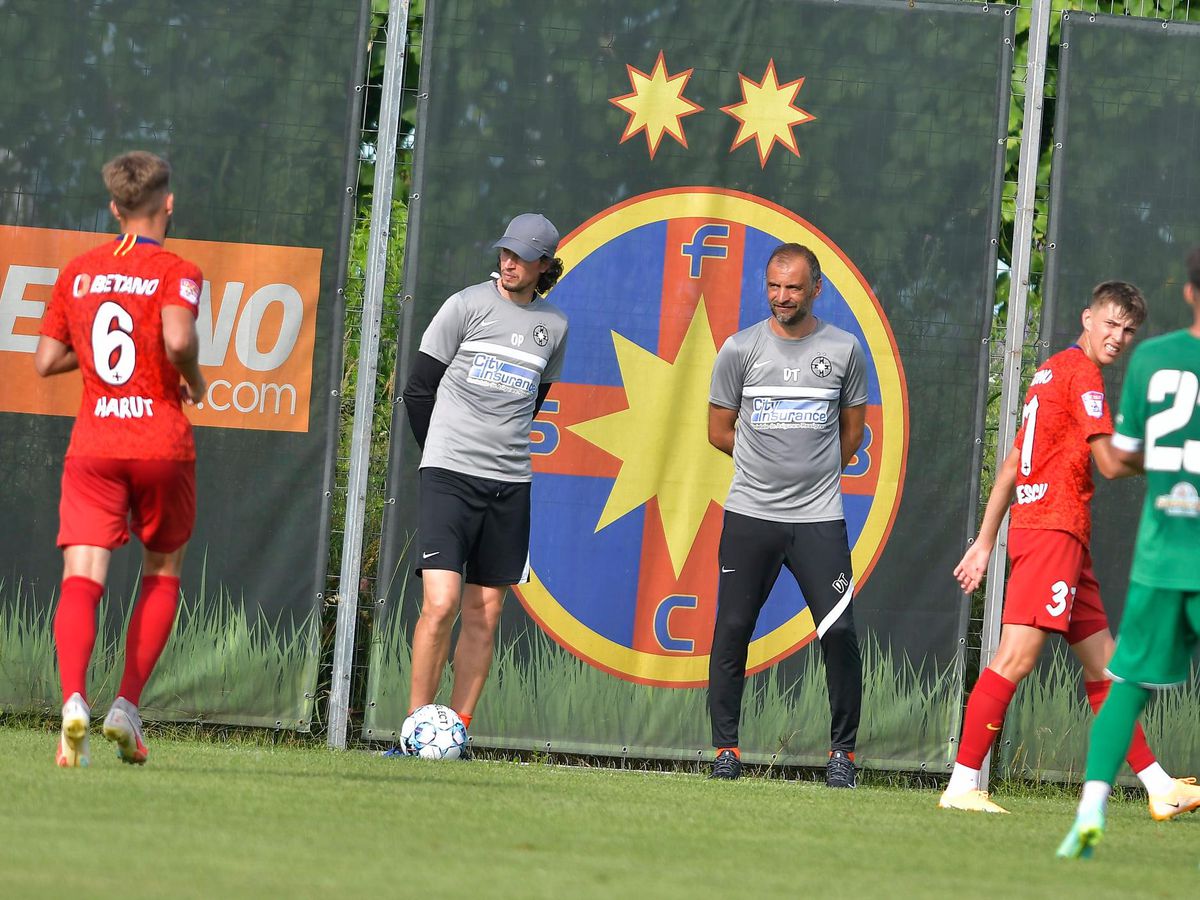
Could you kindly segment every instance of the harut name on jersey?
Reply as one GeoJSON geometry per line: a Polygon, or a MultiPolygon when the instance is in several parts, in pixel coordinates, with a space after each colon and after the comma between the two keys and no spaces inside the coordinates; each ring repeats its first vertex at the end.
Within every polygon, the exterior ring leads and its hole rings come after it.
{"type": "Polygon", "coordinates": [[[515,363],[506,361],[487,353],[476,353],[467,376],[469,381],[494,389],[527,395],[535,393],[539,377],[535,371],[515,363]]]}
{"type": "Polygon", "coordinates": [[[97,400],[93,415],[98,418],[107,418],[112,417],[124,419],[153,417],[153,411],[152,407],[153,399],[139,396],[121,397],[101,396],[97,400]]]}
{"type": "Polygon", "coordinates": [[[751,424],[754,428],[767,430],[805,428],[814,429],[823,428],[829,421],[829,402],[821,400],[785,398],[758,397],[753,399],[753,407],[751,413],[751,424]]]}

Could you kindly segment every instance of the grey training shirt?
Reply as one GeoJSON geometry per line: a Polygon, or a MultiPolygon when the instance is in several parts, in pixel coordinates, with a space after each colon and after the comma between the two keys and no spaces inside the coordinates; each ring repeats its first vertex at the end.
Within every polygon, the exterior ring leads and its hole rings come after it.
{"type": "Polygon", "coordinates": [[[843,518],[841,487],[840,409],[865,404],[868,398],[865,356],[856,337],[819,319],[815,331],[802,339],[784,339],[773,332],[767,319],[731,336],[720,349],[714,367],[710,393],[710,403],[738,411],[733,455],[735,470],[725,509],[761,519],[784,522],[834,521],[843,518]]]}
{"type": "Polygon", "coordinates": [[[493,280],[468,287],[450,297],[435,315],[421,340],[420,351],[449,365],[439,386],[420,467],[439,467],[474,476],[509,482],[527,482],[532,480],[529,438],[539,384],[556,382],[561,376],[567,333],[566,314],[539,296],[526,306],[502,297],[493,280]]]}

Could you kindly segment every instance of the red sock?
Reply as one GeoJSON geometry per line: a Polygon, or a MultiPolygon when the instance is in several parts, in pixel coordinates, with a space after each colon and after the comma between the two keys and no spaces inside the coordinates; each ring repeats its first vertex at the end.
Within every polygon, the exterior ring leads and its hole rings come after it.
{"type": "Polygon", "coordinates": [[[53,626],[64,705],[74,692],[87,698],[87,672],[97,635],[97,613],[104,586],[85,577],[71,576],[63,580],[53,626]]]}
{"type": "Polygon", "coordinates": [[[124,671],[118,694],[135,706],[139,705],[142,691],[170,636],[176,615],[180,582],[180,578],[160,575],[143,577],[139,596],[130,620],[126,638],[126,654],[124,671]]]}
{"type": "Polygon", "coordinates": [[[460,719],[465,729],[469,729],[473,716],[469,714],[458,713],[460,719]]]}
{"type": "Polygon", "coordinates": [[[1016,684],[1003,677],[989,668],[985,668],[981,673],[969,697],[965,714],[957,762],[972,769],[980,769],[1002,726],[1008,706],[1016,690],[1016,684]]]}
{"type": "MultiPolygon", "coordinates": [[[[1141,723],[1136,723],[1129,749],[1126,758],[1133,771],[1137,773],[1156,762],[1156,757],[1149,747],[1141,723]]],[[[1106,679],[1101,681],[1092,681],[1084,683],[1089,703],[1094,714],[1098,712],[1109,692],[1112,682],[1106,679]]]]}
{"type": "Polygon", "coordinates": [[[725,747],[723,748],[717,748],[715,755],[719,757],[721,753],[725,752],[727,750],[732,751],[736,758],[740,759],[740,749],[737,747],[725,747]]]}

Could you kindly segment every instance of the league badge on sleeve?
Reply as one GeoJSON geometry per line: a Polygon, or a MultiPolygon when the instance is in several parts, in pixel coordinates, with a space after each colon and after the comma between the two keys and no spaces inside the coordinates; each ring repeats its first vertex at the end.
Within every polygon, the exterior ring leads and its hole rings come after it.
{"type": "Polygon", "coordinates": [[[200,297],[200,286],[192,279],[185,278],[180,280],[180,285],[179,289],[180,297],[190,304],[194,306],[198,305],[200,297]]]}
{"type": "Polygon", "coordinates": [[[1099,419],[1103,417],[1104,399],[1104,393],[1097,391],[1088,391],[1081,395],[1081,398],[1086,414],[1090,417],[1099,419]]]}

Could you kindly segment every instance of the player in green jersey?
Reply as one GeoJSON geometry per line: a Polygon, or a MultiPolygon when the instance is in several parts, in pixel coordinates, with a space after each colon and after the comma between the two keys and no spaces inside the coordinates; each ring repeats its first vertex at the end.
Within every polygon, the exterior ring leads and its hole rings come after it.
{"type": "Polygon", "coordinates": [[[1200,248],[1195,248],[1187,258],[1188,280],[1182,293],[1192,312],[1192,326],[1145,341],[1134,353],[1128,368],[1111,446],[1125,462],[1145,469],[1146,494],[1138,531],[1126,605],[1114,653],[1108,665],[1114,684],[1092,727],[1082,798],[1074,825],[1058,849],[1058,856],[1088,858],[1104,833],[1106,802],[1137,720],[1155,690],[1181,685],[1188,678],[1192,654],[1200,637],[1200,566],[1196,566],[1196,548],[1200,546],[1200,248]]]}

